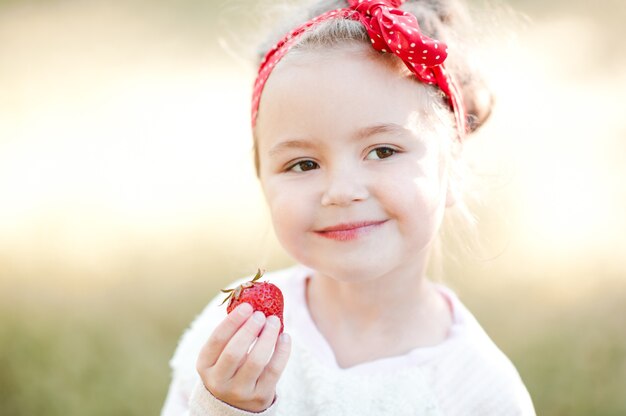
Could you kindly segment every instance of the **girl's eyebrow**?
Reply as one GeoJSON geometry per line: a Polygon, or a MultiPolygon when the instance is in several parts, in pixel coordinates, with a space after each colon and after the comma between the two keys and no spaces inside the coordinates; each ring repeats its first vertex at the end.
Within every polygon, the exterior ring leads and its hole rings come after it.
{"type": "MultiPolygon", "coordinates": [[[[356,141],[362,140],[371,136],[384,133],[402,133],[409,132],[409,130],[402,126],[394,123],[379,123],[359,129],[353,136],[353,140],[356,141]]],[[[274,156],[288,149],[310,149],[316,147],[311,141],[299,139],[291,139],[293,140],[288,140],[278,143],[271,148],[268,153],[270,157],[274,156]]]]}
{"type": "Polygon", "coordinates": [[[275,145],[268,151],[268,155],[271,157],[275,156],[280,153],[288,149],[310,149],[315,147],[312,142],[306,140],[296,139],[291,140],[283,141],[275,145]]]}
{"type": "Polygon", "coordinates": [[[366,138],[377,134],[388,133],[398,133],[409,132],[409,130],[402,126],[394,123],[380,123],[365,127],[357,131],[354,136],[355,140],[361,140],[366,138]]]}

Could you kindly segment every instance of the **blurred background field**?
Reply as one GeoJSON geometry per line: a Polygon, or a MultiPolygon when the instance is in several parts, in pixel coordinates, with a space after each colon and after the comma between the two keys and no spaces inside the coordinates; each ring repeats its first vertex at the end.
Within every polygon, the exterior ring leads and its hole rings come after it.
{"type": "MultiPolygon", "coordinates": [[[[250,85],[255,72],[246,46],[259,26],[258,1],[206,1],[0,0],[0,415],[142,415],[159,413],[169,382],[168,361],[184,328],[221,287],[262,267],[272,270],[293,264],[275,241],[253,169],[248,125],[250,85]]],[[[626,415],[626,184],[626,123],[622,98],[626,97],[626,51],[623,45],[626,4],[622,1],[512,1],[498,3],[495,27],[483,22],[479,28],[488,41],[481,59],[499,99],[491,121],[466,148],[482,183],[480,204],[474,204],[484,251],[479,258],[452,247],[445,261],[445,281],[454,288],[517,367],[532,396],[539,415],[626,415]]]]}

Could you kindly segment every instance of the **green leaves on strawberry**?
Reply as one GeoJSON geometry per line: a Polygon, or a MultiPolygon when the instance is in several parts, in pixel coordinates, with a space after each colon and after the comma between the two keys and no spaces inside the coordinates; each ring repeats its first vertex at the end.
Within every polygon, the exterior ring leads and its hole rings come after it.
{"type": "Polygon", "coordinates": [[[280,320],[281,324],[280,333],[282,333],[284,328],[283,319],[284,302],[283,295],[279,288],[273,284],[266,281],[262,282],[257,281],[262,277],[264,271],[258,269],[257,273],[252,280],[242,284],[233,289],[222,289],[221,291],[228,294],[221,305],[228,301],[227,310],[228,314],[241,303],[248,303],[252,306],[254,311],[260,311],[264,313],[266,317],[273,315],[277,316],[280,320]]]}

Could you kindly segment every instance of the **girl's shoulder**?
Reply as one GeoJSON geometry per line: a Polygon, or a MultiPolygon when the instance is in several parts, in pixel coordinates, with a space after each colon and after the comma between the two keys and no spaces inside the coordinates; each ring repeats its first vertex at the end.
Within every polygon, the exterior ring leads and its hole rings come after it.
{"type": "MultiPolygon", "coordinates": [[[[486,401],[492,403],[499,403],[503,406],[511,406],[517,410],[510,414],[534,415],[532,402],[524,383],[516,367],[509,357],[501,350],[470,311],[461,301],[457,295],[448,287],[438,284],[440,291],[447,297],[453,308],[454,318],[455,323],[452,330],[452,335],[457,341],[452,343],[453,348],[448,349],[440,364],[444,373],[459,375],[466,387],[483,392],[475,397],[479,406],[486,401]]],[[[457,381],[450,380],[450,385],[457,385],[457,381]]]]}

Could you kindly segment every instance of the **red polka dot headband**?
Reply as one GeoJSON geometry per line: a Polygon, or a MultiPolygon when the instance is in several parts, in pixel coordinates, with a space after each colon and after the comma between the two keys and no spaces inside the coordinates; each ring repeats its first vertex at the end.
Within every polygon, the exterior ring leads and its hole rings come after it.
{"type": "Polygon", "coordinates": [[[347,0],[350,7],[330,11],[312,19],[287,34],[266,54],[260,65],[257,78],[254,84],[252,102],[252,128],[255,126],[261,94],[264,86],[274,66],[288,51],[302,33],[308,29],[324,21],[336,18],[342,18],[360,21],[366,29],[374,49],[384,53],[393,53],[400,58],[416,77],[423,83],[437,85],[446,96],[455,117],[457,129],[462,139],[467,131],[465,113],[461,91],[451,75],[445,69],[444,62],[448,54],[448,47],[443,43],[425,36],[420,30],[416,17],[398,8],[405,0],[347,0]]]}

